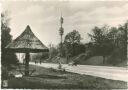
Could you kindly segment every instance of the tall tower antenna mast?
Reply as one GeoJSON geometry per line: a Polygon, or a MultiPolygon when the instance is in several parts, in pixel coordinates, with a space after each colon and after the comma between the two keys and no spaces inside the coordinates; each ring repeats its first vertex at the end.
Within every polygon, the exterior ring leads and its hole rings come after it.
{"type": "Polygon", "coordinates": [[[63,24],[63,20],[64,20],[62,16],[62,11],[61,13],[60,22],[60,26],[59,33],[61,38],[60,47],[60,54],[62,57],[62,48],[63,46],[62,43],[63,45],[62,41],[62,37],[64,33],[64,29],[62,25],[63,24]]]}

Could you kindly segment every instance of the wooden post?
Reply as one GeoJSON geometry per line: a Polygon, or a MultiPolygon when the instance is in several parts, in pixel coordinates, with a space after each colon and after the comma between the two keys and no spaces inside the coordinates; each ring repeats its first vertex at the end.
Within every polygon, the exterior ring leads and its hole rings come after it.
{"type": "Polygon", "coordinates": [[[26,53],[25,58],[25,76],[29,76],[29,63],[30,59],[29,61],[30,57],[30,54],[28,53],[26,53]]]}

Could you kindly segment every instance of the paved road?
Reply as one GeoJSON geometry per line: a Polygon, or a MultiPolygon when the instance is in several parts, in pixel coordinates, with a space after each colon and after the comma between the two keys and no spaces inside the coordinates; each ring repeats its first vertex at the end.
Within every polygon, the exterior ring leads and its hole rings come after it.
{"type": "MultiPolygon", "coordinates": [[[[117,80],[124,81],[128,82],[128,68],[119,67],[115,67],[101,66],[86,65],[69,66],[67,64],[63,64],[62,67],[66,69],[66,71],[77,73],[82,74],[94,76],[100,77],[108,79],[117,80]]],[[[30,64],[39,66],[47,68],[52,68],[50,67],[55,68],[59,67],[58,66],[58,64],[44,63],[40,64],[36,64],[32,62],[30,62],[30,64]]]]}

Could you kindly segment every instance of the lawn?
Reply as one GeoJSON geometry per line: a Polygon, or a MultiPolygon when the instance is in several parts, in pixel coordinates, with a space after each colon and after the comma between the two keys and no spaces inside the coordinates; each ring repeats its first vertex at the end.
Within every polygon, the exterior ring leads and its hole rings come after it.
{"type": "Polygon", "coordinates": [[[57,89],[87,89],[101,89],[99,90],[104,89],[124,89],[128,88],[127,85],[127,83],[122,81],[113,80],[105,79],[97,77],[86,75],[82,75],[74,73],[67,72],[57,71],[51,68],[49,68],[49,69],[37,66],[36,67],[32,65],[31,64],[30,68],[35,69],[37,70],[31,75],[33,76],[25,77],[25,76],[21,78],[13,78],[8,80],[9,84],[8,88],[21,88],[38,89],[48,89],[52,88],[57,89]]]}

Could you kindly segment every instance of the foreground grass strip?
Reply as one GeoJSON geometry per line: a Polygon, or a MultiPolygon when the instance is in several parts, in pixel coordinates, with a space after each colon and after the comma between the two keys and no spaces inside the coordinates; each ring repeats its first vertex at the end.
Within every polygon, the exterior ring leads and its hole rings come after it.
{"type": "Polygon", "coordinates": [[[51,89],[49,88],[56,89],[108,89],[106,90],[111,89],[124,89],[128,88],[127,85],[127,83],[122,81],[115,80],[111,80],[97,77],[86,75],[82,75],[74,73],[67,72],[55,71],[54,69],[50,68],[49,69],[45,68],[31,65],[30,68],[35,69],[36,69],[36,72],[30,77],[14,78],[10,79],[9,82],[9,87],[7,88],[24,88],[28,89],[26,88],[33,89],[51,89]]]}

